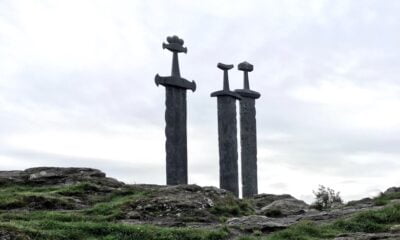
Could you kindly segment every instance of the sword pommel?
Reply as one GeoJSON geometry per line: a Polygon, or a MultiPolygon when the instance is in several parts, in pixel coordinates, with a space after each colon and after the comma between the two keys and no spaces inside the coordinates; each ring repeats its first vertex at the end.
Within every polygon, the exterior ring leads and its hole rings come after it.
{"type": "Polygon", "coordinates": [[[162,45],[163,49],[167,49],[173,52],[179,53],[182,52],[187,53],[187,48],[185,47],[183,47],[184,41],[178,37],[177,36],[173,36],[171,37],[167,37],[167,42],[169,43],[163,43],[162,45]]]}
{"type": "Polygon", "coordinates": [[[253,71],[254,68],[253,65],[245,61],[241,63],[238,66],[238,70],[246,72],[249,72],[253,71]]]}
{"type": "Polygon", "coordinates": [[[219,69],[224,70],[229,70],[233,68],[235,66],[231,64],[228,64],[218,63],[217,66],[219,69]]]}

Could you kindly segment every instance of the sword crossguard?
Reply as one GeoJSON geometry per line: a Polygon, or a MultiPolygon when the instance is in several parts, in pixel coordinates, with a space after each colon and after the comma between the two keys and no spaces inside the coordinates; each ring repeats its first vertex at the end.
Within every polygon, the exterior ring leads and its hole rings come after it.
{"type": "Polygon", "coordinates": [[[189,81],[183,78],[172,76],[165,77],[163,76],[159,76],[159,74],[158,73],[155,77],[155,82],[156,86],[162,85],[165,86],[171,86],[185,89],[189,89],[193,91],[193,93],[196,89],[196,85],[195,81],[189,81]]]}

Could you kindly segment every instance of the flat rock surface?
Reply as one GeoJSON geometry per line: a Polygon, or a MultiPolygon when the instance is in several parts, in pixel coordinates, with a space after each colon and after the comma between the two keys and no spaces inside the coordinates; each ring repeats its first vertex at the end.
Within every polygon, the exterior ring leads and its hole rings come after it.
{"type": "Polygon", "coordinates": [[[72,184],[85,181],[90,181],[94,182],[96,181],[103,184],[117,187],[123,185],[123,183],[111,178],[106,177],[106,174],[97,169],[87,168],[70,168],[48,167],[39,167],[37,168],[30,168],[23,171],[0,171],[0,185],[5,184],[29,184],[44,185],[67,184],[72,184]]]}
{"type": "Polygon", "coordinates": [[[232,218],[227,221],[227,226],[230,227],[237,228],[241,230],[251,232],[257,230],[264,232],[272,232],[277,230],[286,228],[291,225],[297,222],[298,218],[294,217],[290,218],[289,217],[283,218],[272,218],[264,216],[256,215],[252,215],[250,216],[246,216],[238,218],[232,218]]]}

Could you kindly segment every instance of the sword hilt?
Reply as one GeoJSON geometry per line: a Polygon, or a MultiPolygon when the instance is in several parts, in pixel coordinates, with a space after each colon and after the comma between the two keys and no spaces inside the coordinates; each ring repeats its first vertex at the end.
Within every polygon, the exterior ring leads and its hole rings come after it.
{"type": "Polygon", "coordinates": [[[251,90],[250,89],[249,81],[248,72],[252,72],[254,68],[253,65],[245,61],[238,65],[238,70],[243,71],[244,73],[244,84],[243,89],[238,89],[234,91],[240,95],[240,96],[245,97],[256,99],[260,97],[261,96],[258,92],[251,90]]]}
{"type": "Polygon", "coordinates": [[[249,82],[248,73],[249,72],[253,71],[254,68],[253,65],[245,61],[238,65],[238,70],[243,71],[244,73],[244,89],[250,90],[249,82]]]}
{"type": "Polygon", "coordinates": [[[219,69],[223,70],[224,74],[223,79],[223,90],[217,91],[212,93],[211,96],[211,97],[224,96],[230,96],[236,99],[241,99],[240,95],[232,91],[230,91],[229,85],[228,70],[232,69],[235,66],[231,64],[228,64],[218,63],[217,66],[219,69]]]}
{"type": "Polygon", "coordinates": [[[174,35],[174,36],[167,37],[167,43],[162,44],[163,49],[168,49],[173,53],[172,66],[171,76],[166,77],[157,75],[155,77],[155,82],[157,86],[161,85],[165,86],[169,86],[192,90],[194,92],[196,89],[196,83],[193,81],[189,81],[185,79],[180,76],[180,71],[179,67],[178,54],[182,52],[187,53],[187,48],[183,46],[184,40],[174,35]]]}

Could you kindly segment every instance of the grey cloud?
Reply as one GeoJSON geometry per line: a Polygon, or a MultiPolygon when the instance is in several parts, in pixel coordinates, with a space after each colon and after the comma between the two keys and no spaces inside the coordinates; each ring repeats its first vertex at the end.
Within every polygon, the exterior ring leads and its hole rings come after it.
{"type": "MultiPolygon", "coordinates": [[[[93,32],[99,39],[93,42],[99,59],[70,61],[67,56],[47,57],[45,48],[34,51],[39,57],[26,51],[31,39],[23,39],[27,18],[20,17],[21,5],[8,1],[0,3],[0,22],[12,26],[11,31],[0,30],[0,52],[8,53],[0,56],[0,67],[12,60],[19,67],[5,82],[0,81],[0,103],[11,107],[0,106],[0,141],[5,146],[9,137],[15,134],[46,130],[57,131],[91,131],[98,134],[110,134],[116,126],[123,125],[138,129],[157,129],[163,136],[164,126],[164,89],[154,86],[154,74],[166,75],[170,74],[171,54],[160,47],[167,35],[176,34],[184,38],[189,53],[180,57],[182,77],[198,82],[198,91],[188,94],[189,158],[189,166],[196,179],[218,179],[217,124],[215,99],[210,98],[209,93],[222,87],[222,73],[216,66],[217,62],[236,63],[246,60],[255,65],[255,70],[250,75],[251,87],[263,95],[257,102],[259,150],[278,152],[273,157],[259,158],[267,163],[278,163],[288,169],[297,169],[305,174],[317,173],[344,179],[354,176],[353,181],[370,176],[381,177],[387,174],[392,175],[399,166],[395,159],[400,156],[398,145],[400,128],[381,129],[349,129],[343,116],[335,116],[334,111],[341,107],[302,101],[290,95],[290,90],[304,86],[315,86],[322,82],[339,79],[373,91],[377,83],[398,86],[399,34],[398,30],[400,24],[398,16],[400,5],[397,1],[350,1],[340,4],[334,1],[312,1],[305,3],[301,1],[252,1],[242,6],[227,2],[225,9],[214,9],[219,4],[212,1],[200,4],[179,2],[147,1],[130,4],[126,2],[110,6],[110,16],[102,16],[108,21],[101,31],[93,32]],[[369,158],[366,163],[351,160],[354,155],[369,158]],[[272,135],[284,135],[288,137],[275,139],[272,135]],[[112,35],[114,40],[106,40],[112,35]]],[[[147,159],[137,159],[132,155],[132,164],[118,164],[112,159],[81,158],[70,153],[51,154],[23,150],[2,148],[0,154],[23,161],[28,165],[53,164],[63,166],[76,166],[82,164],[100,168],[113,176],[129,181],[164,183],[164,165],[145,164],[147,159]]],[[[242,74],[233,69],[230,73],[231,88],[242,87],[242,74]]],[[[287,183],[268,183],[271,188],[282,188],[286,184],[288,193],[292,190],[290,182],[299,180],[289,178],[287,183]]],[[[57,3],[47,2],[40,9],[57,11],[57,3]]],[[[84,48],[72,53],[84,58],[90,52],[84,48]]],[[[66,29],[66,33],[79,37],[79,32],[66,29]]],[[[156,151],[163,151],[165,146],[161,144],[156,151]]],[[[85,25],[88,19],[79,19],[85,25]]],[[[60,41],[59,46],[70,43],[60,41]]]]}

